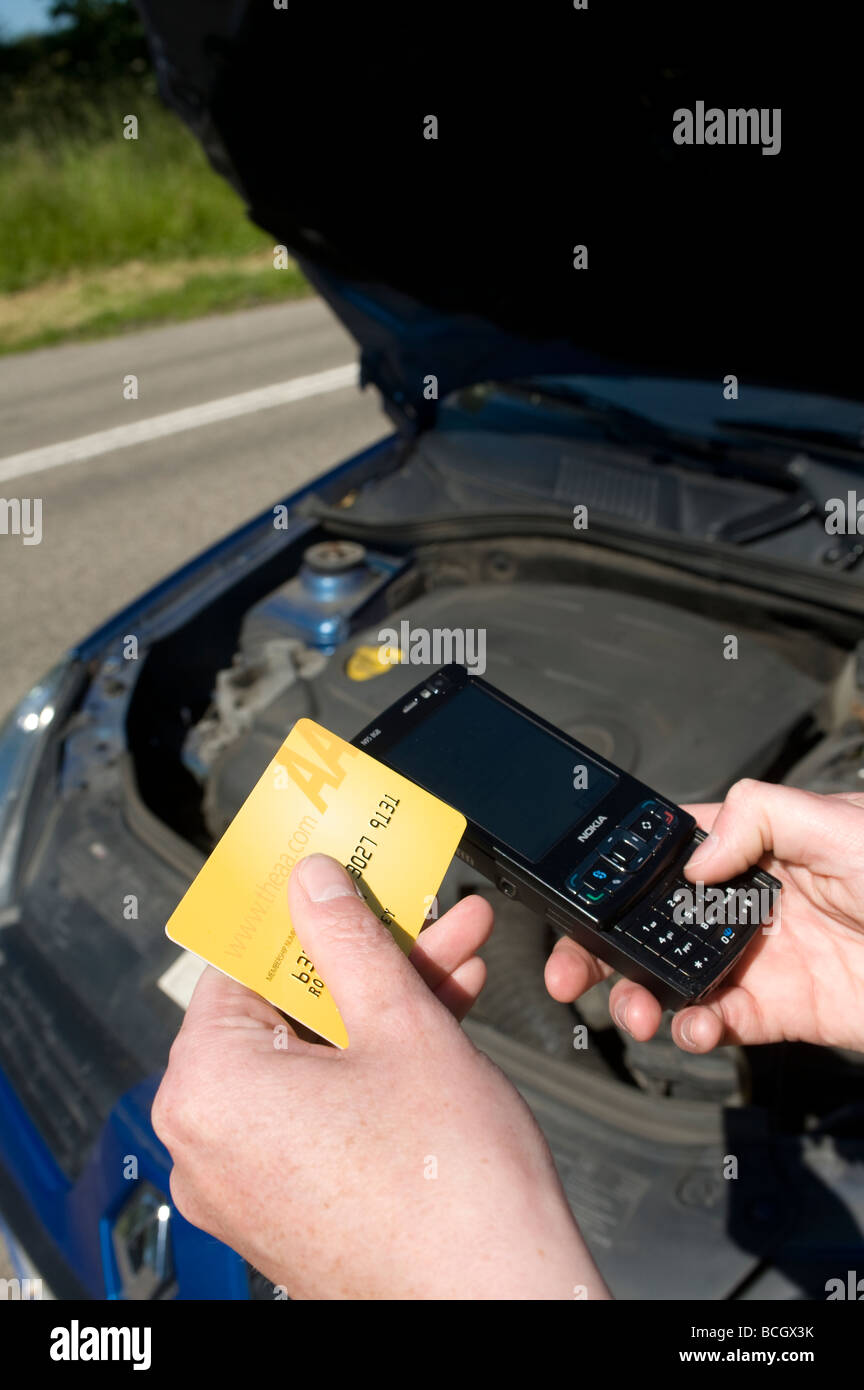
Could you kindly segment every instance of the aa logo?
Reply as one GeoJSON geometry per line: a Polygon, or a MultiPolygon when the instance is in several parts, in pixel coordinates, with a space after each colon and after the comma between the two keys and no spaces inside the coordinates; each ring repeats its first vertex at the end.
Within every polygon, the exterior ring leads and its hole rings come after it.
{"type": "Polygon", "coordinates": [[[336,789],[341,785],[347,769],[342,766],[341,760],[356,757],[357,751],[337,736],[305,721],[296,729],[292,745],[280,751],[278,756],[280,779],[283,772],[312,803],[321,814],[327,811],[327,803],[323,794],[325,787],[336,789]],[[309,759],[297,751],[296,745],[302,739],[310,753],[309,759]]]}

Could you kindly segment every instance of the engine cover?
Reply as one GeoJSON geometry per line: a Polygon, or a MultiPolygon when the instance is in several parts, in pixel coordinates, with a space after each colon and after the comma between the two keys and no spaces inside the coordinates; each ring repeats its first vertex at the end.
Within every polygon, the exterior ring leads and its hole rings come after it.
{"type": "MultiPolygon", "coordinates": [[[[738,657],[728,660],[730,633],[718,621],[665,604],[619,592],[570,584],[519,582],[446,586],[428,592],[385,619],[390,630],[407,622],[412,634],[470,629],[484,635],[485,668],[475,670],[517,700],[679,803],[718,800],[738,776],[760,776],[768,769],[792,729],[814,711],[823,694],[823,684],[794,665],[779,646],[754,630],[736,629],[738,657]]],[[[213,767],[206,795],[208,822],[215,835],[224,830],[297,718],[306,715],[348,739],[437,665],[393,665],[371,679],[357,680],[345,670],[350,656],[361,644],[379,645],[383,625],[362,630],[336,650],[316,676],[298,679],[257,712],[253,724],[222,754],[213,767]]]]}

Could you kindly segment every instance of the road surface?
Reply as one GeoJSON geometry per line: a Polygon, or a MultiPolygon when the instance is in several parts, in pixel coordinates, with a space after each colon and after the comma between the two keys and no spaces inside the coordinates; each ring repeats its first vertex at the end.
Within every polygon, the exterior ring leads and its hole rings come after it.
{"type": "Polygon", "coordinates": [[[42,503],[41,542],[32,545],[3,522],[8,509],[0,508],[0,713],[4,713],[72,643],[202,549],[295,488],[378,438],[390,428],[375,394],[348,384],[358,347],[320,300],[311,299],[132,334],[92,344],[64,346],[0,359],[0,498],[42,503]],[[127,377],[137,377],[138,399],[123,398],[127,377]],[[261,392],[277,383],[288,383],[286,390],[261,392]]]}

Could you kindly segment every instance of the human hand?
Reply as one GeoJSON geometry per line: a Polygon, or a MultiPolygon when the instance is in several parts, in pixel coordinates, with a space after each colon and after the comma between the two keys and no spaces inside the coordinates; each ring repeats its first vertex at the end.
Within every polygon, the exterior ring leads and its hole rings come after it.
{"type": "MultiPolygon", "coordinates": [[[[746,779],[732,786],[724,803],[686,807],[711,833],[685,869],[688,879],[709,884],[729,880],[758,862],[783,882],[773,929],[757,934],[734,969],[705,1004],[683,1008],[672,1020],[672,1037],[684,1051],[703,1053],[724,1042],[747,1044],[792,1040],[864,1050],[864,796],[849,794],[828,796],[746,779]]],[[[553,999],[570,1002],[612,971],[570,939],[561,939],[546,964],[546,984],[553,999]]],[[[650,991],[623,979],[610,992],[610,1008],[617,1023],[640,1041],[654,1036],[663,1012],[650,991]]]]}
{"type": "Polygon", "coordinates": [[[606,1291],[575,1225],[543,1135],[515,1088],[463,1032],[457,1023],[483,985],[483,966],[474,953],[491,929],[491,909],[479,898],[466,898],[422,934],[409,961],[358,896],[348,875],[336,862],[316,854],[300,862],[288,884],[291,915],[304,948],[331,989],[350,1035],[347,1051],[301,1040],[273,1007],[249,990],[209,968],[198,983],[153,1107],[153,1127],[172,1154],[171,1198],[186,1218],[231,1246],[293,1298],[530,1299],[606,1296],[606,1291]]]}

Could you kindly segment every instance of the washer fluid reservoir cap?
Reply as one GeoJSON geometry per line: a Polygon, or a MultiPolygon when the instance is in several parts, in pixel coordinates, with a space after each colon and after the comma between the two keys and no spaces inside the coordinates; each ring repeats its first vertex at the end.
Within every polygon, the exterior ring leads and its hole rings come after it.
{"type": "Polygon", "coordinates": [[[367,584],[370,577],[370,570],[366,560],[366,548],[359,543],[335,539],[316,543],[305,550],[299,574],[303,587],[319,601],[334,601],[367,584]]]}

